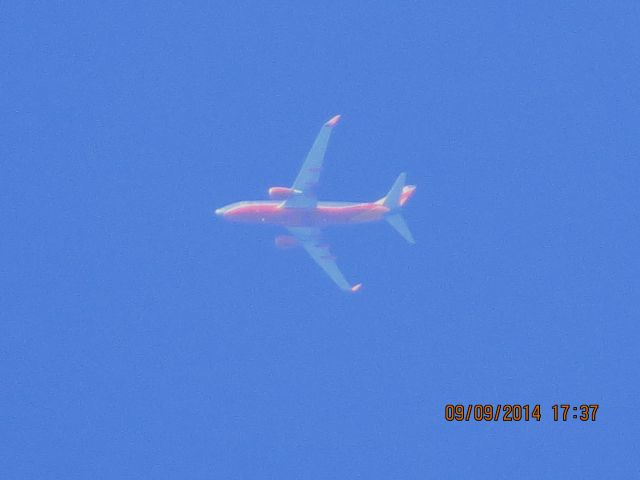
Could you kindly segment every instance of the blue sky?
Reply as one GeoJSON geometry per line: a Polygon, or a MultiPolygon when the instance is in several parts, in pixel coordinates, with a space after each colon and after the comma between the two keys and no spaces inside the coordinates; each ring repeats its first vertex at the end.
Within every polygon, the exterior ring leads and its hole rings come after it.
{"type": "Polygon", "coordinates": [[[0,477],[11,478],[629,478],[639,473],[638,358],[638,192],[640,48],[638,2],[368,2],[277,2],[6,2],[0,8],[2,140],[2,272],[0,477]],[[269,186],[290,184],[323,121],[342,113],[327,154],[320,195],[330,200],[368,200],[382,197],[401,170],[418,188],[405,213],[418,244],[409,246],[385,224],[336,229],[327,233],[347,279],[365,284],[358,296],[343,295],[301,251],[279,252],[272,246],[279,229],[225,224],[213,216],[213,210],[232,201],[264,198],[269,186]],[[540,423],[445,423],[444,406],[449,403],[529,403],[543,406],[540,423]],[[600,403],[596,423],[553,422],[552,403],[600,403]]]}

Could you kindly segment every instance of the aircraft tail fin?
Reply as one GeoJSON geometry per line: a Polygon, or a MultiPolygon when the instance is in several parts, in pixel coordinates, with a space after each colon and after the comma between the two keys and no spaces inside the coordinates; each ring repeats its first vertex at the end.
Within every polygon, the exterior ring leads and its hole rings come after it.
{"type": "Polygon", "coordinates": [[[410,244],[414,244],[415,241],[404,219],[400,213],[393,213],[385,217],[385,220],[410,244]]]}
{"type": "Polygon", "coordinates": [[[393,210],[400,206],[400,199],[402,192],[406,179],[406,174],[404,172],[400,174],[383,200],[382,205],[393,210]]]}
{"type": "Polygon", "coordinates": [[[405,185],[406,177],[406,173],[401,173],[392,186],[388,194],[374,203],[385,206],[391,210],[395,210],[403,206],[413,194],[416,188],[416,185],[405,185]]]}
{"type": "Polygon", "coordinates": [[[411,233],[400,212],[400,210],[413,194],[416,188],[416,185],[405,185],[406,177],[406,173],[401,173],[394,183],[386,196],[375,202],[388,208],[390,212],[384,219],[409,243],[414,244],[415,242],[411,233]]]}

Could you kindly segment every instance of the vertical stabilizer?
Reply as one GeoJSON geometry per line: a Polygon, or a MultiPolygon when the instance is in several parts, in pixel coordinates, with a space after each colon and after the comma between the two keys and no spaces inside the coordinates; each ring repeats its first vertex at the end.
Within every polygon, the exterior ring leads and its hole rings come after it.
{"type": "Polygon", "coordinates": [[[405,185],[406,179],[406,172],[399,175],[386,196],[376,202],[377,204],[385,206],[390,210],[385,219],[408,243],[414,244],[415,242],[412,235],[401,214],[400,210],[413,194],[416,187],[413,185],[405,185]]]}
{"type": "Polygon", "coordinates": [[[405,184],[406,178],[406,173],[402,172],[398,177],[392,186],[389,192],[383,201],[383,205],[388,208],[392,210],[396,209],[400,207],[400,201],[403,189],[405,184]]]}

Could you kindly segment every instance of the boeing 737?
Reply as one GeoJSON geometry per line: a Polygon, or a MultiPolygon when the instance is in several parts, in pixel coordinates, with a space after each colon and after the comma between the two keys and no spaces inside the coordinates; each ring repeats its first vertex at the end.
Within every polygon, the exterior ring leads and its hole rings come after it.
{"type": "Polygon", "coordinates": [[[230,204],[214,211],[217,216],[229,221],[247,223],[280,225],[287,229],[290,235],[280,235],[275,238],[275,245],[281,248],[302,247],[336,284],[342,290],[348,292],[356,292],[362,287],[361,282],[352,286],[345,278],[335,262],[335,258],[329,251],[329,247],[322,239],[322,229],[328,226],[365,223],[386,220],[408,242],[413,244],[414,240],[400,212],[402,208],[415,191],[415,185],[405,185],[406,173],[401,173],[393,184],[387,195],[373,202],[338,202],[318,201],[316,194],[328,142],[333,128],[339,121],[341,115],[336,115],[323,125],[296,178],[290,188],[277,186],[269,188],[268,193],[270,200],[258,201],[243,201],[230,204]]]}

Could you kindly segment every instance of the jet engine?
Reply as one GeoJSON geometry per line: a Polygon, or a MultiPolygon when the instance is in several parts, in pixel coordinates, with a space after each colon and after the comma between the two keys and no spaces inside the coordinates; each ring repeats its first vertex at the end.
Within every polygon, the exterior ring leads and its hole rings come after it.
{"type": "Polygon", "coordinates": [[[277,248],[284,249],[293,248],[299,246],[299,242],[296,237],[288,235],[279,235],[275,237],[275,244],[277,248]]]}
{"type": "Polygon", "coordinates": [[[285,187],[280,187],[276,186],[278,187],[273,187],[269,188],[268,193],[270,198],[274,200],[284,200],[289,198],[296,194],[303,193],[299,190],[285,187]]]}

